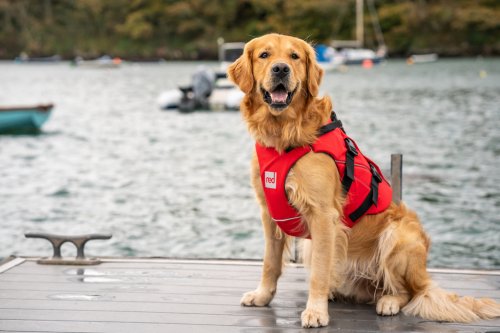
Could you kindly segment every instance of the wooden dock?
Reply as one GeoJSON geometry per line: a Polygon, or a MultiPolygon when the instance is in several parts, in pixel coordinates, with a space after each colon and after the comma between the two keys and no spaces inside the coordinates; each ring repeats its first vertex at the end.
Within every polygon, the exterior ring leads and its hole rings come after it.
{"type": "MultiPolygon", "coordinates": [[[[249,261],[141,259],[105,259],[97,266],[39,265],[34,258],[14,258],[0,266],[0,331],[9,332],[190,332],[356,332],[500,332],[500,319],[479,322],[467,325],[433,322],[400,314],[393,317],[383,317],[377,316],[373,305],[358,305],[338,303],[330,303],[331,324],[322,329],[302,329],[300,325],[300,313],[305,307],[308,286],[305,268],[299,265],[289,265],[278,285],[277,295],[269,307],[259,308],[242,307],[238,304],[242,293],[254,289],[257,285],[261,270],[261,262],[249,261]]],[[[443,288],[460,293],[479,297],[488,296],[500,301],[500,271],[477,271],[430,270],[434,278],[443,288]]]]}

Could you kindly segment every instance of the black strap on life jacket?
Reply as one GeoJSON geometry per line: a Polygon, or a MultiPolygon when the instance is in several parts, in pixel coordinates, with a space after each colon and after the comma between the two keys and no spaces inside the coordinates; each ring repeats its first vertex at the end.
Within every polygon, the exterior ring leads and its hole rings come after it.
{"type": "Polygon", "coordinates": [[[378,189],[379,185],[382,181],[382,178],[374,166],[370,164],[370,168],[372,176],[371,181],[371,187],[370,191],[360,206],[353,212],[348,216],[353,222],[357,220],[365,214],[372,205],[377,205],[378,201],[378,189]]]}
{"type": "MultiPolygon", "coordinates": [[[[337,117],[334,111],[332,110],[330,118],[332,120],[330,123],[319,128],[318,133],[319,137],[330,132],[338,128],[342,129],[342,131],[344,131],[342,123],[337,117]]],[[[289,147],[284,150],[288,153],[294,149],[294,147],[289,147]]]]}
{"type": "Polygon", "coordinates": [[[348,193],[354,179],[354,160],[358,153],[355,145],[353,141],[349,138],[345,138],[345,142],[347,150],[346,151],[346,165],[344,173],[344,177],[342,179],[342,184],[345,195],[348,193]]]}
{"type": "MultiPolygon", "coordinates": [[[[378,191],[379,185],[383,180],[381,176],[373,165],[369,164],[372,177],[371,178],[370,191],[361,204],[355,211],[348,215],[353,222],[360,218],[369,210],[372,205],[377,205],[378,201],[378,191]]],[[[354,143],[350,138],[345,138],[346,152],[345,161],[346,165],[343,178],[342,179],[342,184],[344,192],[347,195],[353,182],[355,177],[354,173],[355,167],[354,168],[355,157],[358,156],[358,152],[354,143]]],[[[323,135],[338,128],[339,128],[345,133],[342,123],[336,116],[335,112],[332,110],[331,117],[332,122],[324,126],[319,129],[319,135],[323,135]]]]}
{"type": "MultiPolygon", "coordinates": [[[[346,151],[346,167],[342,181],[343,190],[345,194],[347,194],[354,180],[354,159],[358,154],[356,147],[352,140],[346,137],[345,142],[347,150],[346,151]]],[[[345,133],[342,123],[337,117],[334,111],[332,111],[331,116],[331,123],[321,127],[319,130],[319,135],[323,135],[336,129],[339,128],[345,133]]]]}
{"type": "Polygon", "coordinates": [[[330,117],[332,122],[326,125],[322,126],[319,130],[319,136],[326,134],[338,128],[340,128],[344,131],[342,123],[337,117],[334,111],[332,111],[330,117]]]}

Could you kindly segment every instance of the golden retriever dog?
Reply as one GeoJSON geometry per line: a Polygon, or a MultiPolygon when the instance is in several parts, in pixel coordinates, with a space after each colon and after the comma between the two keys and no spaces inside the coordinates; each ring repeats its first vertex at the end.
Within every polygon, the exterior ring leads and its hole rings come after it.
{"type": "MultiPolygon", "coordinates": [[[[306,308],[301,315],[302,327],[321,327],[329,324],[328,301],[335,297],[346,298],[357,302],[375,303],[377,314],[387,316],[395,315],[401,310],[406,314],[417,315],[427,319],[454,322],[467,322],[500,316],[500,305],[491,300],[457,296],[436,287],[425,268],[430,242],[416,214],[401,203],[392,202],[384,212],[362,216],[350,229],[343,222],[343,209],[346,197],[343,191],[338,169],[332,158],[326,154],[310,151],[296,162],[286,177],[285,189],[288,202],[300,213],[302,225],[307,229],[310,240],[306,240],[303,255],[310,272],[309,293],[306,308]]],[[[316,62],[314,49],[301,39],[278,34],[270,34],[248,41],[241,57],[228,68],[228,76],[245,94],[241,107],[241,112],[251,134],[258,144],[284,154],[292,148],[311,146],[319,136],[318,129],[329,122],[332,106],[330,97],[317,97],[323,72],[316,62]]],[[[265,250],[261,280],[256,290],[245,293],[240,301],[243,306],[267,306],[277,291],[277,281],[281,274],[289,235],[284,235],[270,215],[266,201],[257,156],[251,162],[253,186],[261,209],[261,216],[265,239],[265,250]]]]}

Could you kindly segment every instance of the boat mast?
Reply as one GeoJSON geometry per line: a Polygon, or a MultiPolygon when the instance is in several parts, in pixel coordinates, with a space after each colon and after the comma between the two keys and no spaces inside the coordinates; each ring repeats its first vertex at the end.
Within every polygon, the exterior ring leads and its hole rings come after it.
{"type": "Polygon", "coordinates": [[[346,48],[359,48],[363,47],[364,43],[364,0],[356,0],[356,35],[355,40],[332,40],[331,44],[333,47],[346,48]]]}
{"type": "Polygon", "coordinates": [[[381,56],[385,57],[387,52],[387,47],[386,47],[378,16],[374,3],[374,0],[368,0],[368,8],[370,12],[371,19],[373,27],[377,41],[377,48],[378,46],[377,52],[379,56],[381,56]]]}
{"type": "Polygon", "coordinates": [[[364,43],[364,26],[363,22],[364,14],[363,0],[357,0],[356,7],[356,38],[358,45],[358,47],[363,47],[364,43]]]}

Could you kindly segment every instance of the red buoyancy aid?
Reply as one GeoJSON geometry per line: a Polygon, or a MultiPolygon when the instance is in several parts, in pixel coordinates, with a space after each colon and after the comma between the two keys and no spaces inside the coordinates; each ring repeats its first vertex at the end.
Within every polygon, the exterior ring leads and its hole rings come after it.
{"type": "Polygon", "coordinates": [[[256,151],[260,168],[260,175],[269,212],[271,217],[286,234],[298,237],[310,237],[306,224],[302,223],[300,213],[290,204],[285,191],[285,184],[288,173],[295,163],[306,154],[310,152],[327,154],[334,160],[341,178],[344,192],[348,196],[343,209],[343,223],[350,228],[365,214],[377,214],[388,208],[392,200],[392,190],[389,184],[382,174],[378,166],[362,154],[354,141],[347,136],[340,123],[332,113],[332,122],[320,128],[320,135],[312,145],[294,148],[280,154],[273,148],[264,147],[256,142],[256,151]]]}

